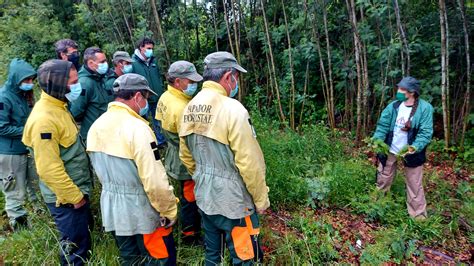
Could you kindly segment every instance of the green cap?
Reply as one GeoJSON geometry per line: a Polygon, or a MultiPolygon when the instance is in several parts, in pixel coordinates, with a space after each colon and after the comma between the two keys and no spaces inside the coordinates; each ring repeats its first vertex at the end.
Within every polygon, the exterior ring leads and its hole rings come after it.
{"type": "Polygon", "coordinates": [[[168,75],[175,78],[186,78],[192,81],[197,82],[201,81],[204,78],[199,74],[197,72],[195,66],[191,63],[187,61],[177,61],[170,65],[168,72],[168,75]]]}
{"type": "Polygon", "coordinates": [[[118,61],[123,60],[131,63],[136,62],[130,56],[128,52],[122,51],[116,51],[113,55],[113,62],[120,62],[118,61]]]}
{"type": "Polygon", "coordinates": [[[113,86],[113,91],[116,92],[125,90],[134,91],[146,90],[155,95],[157,95],[149,86],[149,84],[147,80],[142,76],[137,74],[131,73],[129,74],[125,74],[119,77],[114,81],[113,86]]]}
{"type": "Polygon", "coordinates": [[[240,72],[245,73],[247,73],[247,70],[246,70],[238,64],[236,59],[235,58],[231,53],[227,52],[215,52],[206,56],[204,60],[205,67],[209,69],[222,68],[234,68],[240,72]]]}

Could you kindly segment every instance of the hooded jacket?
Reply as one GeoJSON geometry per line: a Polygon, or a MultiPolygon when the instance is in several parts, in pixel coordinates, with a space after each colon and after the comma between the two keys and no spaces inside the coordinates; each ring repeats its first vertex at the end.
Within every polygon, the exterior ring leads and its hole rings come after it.
{"type": "Polygon", "coordinates": [[[25,145],[31,148],[35,160],[37,172],[40,179],[40,189],[46,203],[56,203],[56,206],[76,204],[86,195],[90,195],[92,188],[92,177],[90,173],[90,164],[73,118],[68,110],[65,98],[68,76],[72,63],[67,61],[59,60],[49,60],[41,65],[38,71],[38,80],[43,91],[40,99],[35,105],[26,123],[22,140],[25,145]]]}
{"type": "Polygon", "coordinates": [[[81,84],[83,90],[80,97],[72,103],[70,110],[76,121],[81,121],[81,126],[80,133],[82,138],[86,140],[89,129],[96,119],[106,111],[109,103],[114,100],[112,88],[107,86],[107,75],[101,75],[89,69],[84,65],[83,65],[79,72],[79,81],[81,84]]]}
{"type": "Polygon", "coordinates": [[[1,89],[0,87],[0,154],[12,154],[16,155],[21,154],[25,154],[28,152],[25,145],[21,142],[24,126],[31,110],[28,104],[26,97],[27,92],[23,91],[19,88],[23,80],[30,77],[36,77],[36,72],[33,67],[24,60],[15,58],[11,62],[9,68],[7,81],[1,89]]]}

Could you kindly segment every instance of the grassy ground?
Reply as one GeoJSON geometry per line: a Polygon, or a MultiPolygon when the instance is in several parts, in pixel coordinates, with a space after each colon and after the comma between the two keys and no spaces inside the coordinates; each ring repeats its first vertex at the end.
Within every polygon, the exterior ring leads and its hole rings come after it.
{"type": "MultiPolygon", "coordinates": [[[[375,171],[370,154],[362,149],[355,148],[352,141],[343,132],[332,133],[320,125],[303,128],[299,134],[279,130],[277,125],[257,117],[255,123],[268,168],[267,182],[269,186],[272,205],[270,213],[262,218],[262,241],[265,252],[265,263],[273,265],[304,264],[319,264],[324,262],[359,263],[372,265],[386,262],[403,263],[440,263],[467,262],[472,259],[474,202],[472,187],[473,177],[464,164],[455,163],[449,157],[435,152],[431,154],[430,162],[425,166],[424,183],[428,204],[428,219],[420,222],[410,219],[407,214],[405,202],[405,190],[403,176],[398,175],[389,194],[383,196],[374,189],[375,171]]],[[[18,264],[33,265],[58,263],[57,233],[49,214],[31,214],[32,229],[14,233],[7,230],[5,214],[0,219],[0,263],[3,259],[7,264],[18,264]]],[[[93,233],[93,252],[90,262],[95,265],[118,265],[117,249],[110,235],[101,231],[100,216],[97,212],[99,191],[93,196],[96,224],[93,233]]],[[[177,237],[178,263],[182,265],[203,265],[204,255],[202,248],[183,246],[177,237]]],[[[0,208],[3,208],[3,199],[0,195],[0,208]]]]}

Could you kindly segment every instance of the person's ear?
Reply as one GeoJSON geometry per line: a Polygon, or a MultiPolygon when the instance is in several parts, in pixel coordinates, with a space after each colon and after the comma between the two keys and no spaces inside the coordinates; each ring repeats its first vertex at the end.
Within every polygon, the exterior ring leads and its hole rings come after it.
{"type": "Polygon", "coordinates": [[[225,73],[223,77],[224,77],[224,80],[228,81],[226,82],[231,82],[231,79],[232,71],[229,71],[225,73]]]}

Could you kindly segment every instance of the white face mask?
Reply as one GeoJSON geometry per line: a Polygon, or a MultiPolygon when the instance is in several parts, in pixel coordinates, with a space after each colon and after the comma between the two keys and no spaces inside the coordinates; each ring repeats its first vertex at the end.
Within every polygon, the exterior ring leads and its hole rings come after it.
{"type": "Polygon", "coordinates": [[[80,83],[78,83],[70,85],[70,92],[65,94],[65,97],[71,102],[72,102],[78,99],[82,92],[82,88],[80,83]]]}

